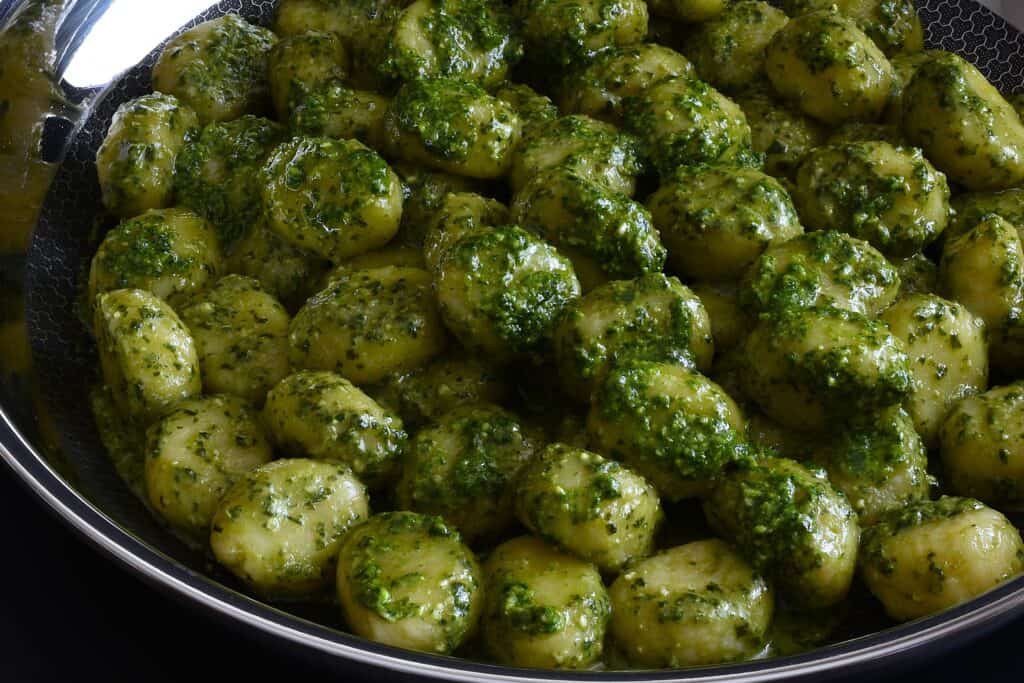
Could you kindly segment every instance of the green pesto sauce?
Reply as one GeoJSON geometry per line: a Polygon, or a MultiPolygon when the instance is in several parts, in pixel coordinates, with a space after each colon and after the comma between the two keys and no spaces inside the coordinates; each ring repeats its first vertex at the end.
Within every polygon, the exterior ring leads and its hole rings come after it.
{"type": "MultiPolygon", "coordinates": [[[[431,154],[448,161],[462,161],[468,158],[483,132],[470,123],[468,116],[469,110],[490,99],[484,90],[471,83],[454,79],[434,79],[406,83],[397,93],[392,105],[392,111],[397,112],[396,121],[400,130],[415,136],[431,154]]],[[[501,117],[501,110],[496,110],[495,114],[501,117]]]]}
{"type": "Polygon", "coordinates": [[[105,273],[114,277],[113,286],[107,289],[129,288],[137,285],[144,279],[187,274],[197,265],[193,256],[183,256],[178,253],[178,236],[171,228],[165,216],[157,213],[148,213],[123,222],[111,231],[104,240],[103,247],[97,254],[97,266],[105,273]]]}

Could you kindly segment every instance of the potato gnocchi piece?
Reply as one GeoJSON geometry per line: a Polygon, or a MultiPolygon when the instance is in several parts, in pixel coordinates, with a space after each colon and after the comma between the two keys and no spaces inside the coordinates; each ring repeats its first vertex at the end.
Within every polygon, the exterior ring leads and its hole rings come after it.
{"type": "Polygon", "coordinates": [[[353,87],[364,89],[380,89],[384,84],[379,67],[384,58],[383,49],[402,11],[413,0],[362,0],[358,2],[339,2],[319,0],[282,0],[277,5],[274,26],[276,34],[286,37],[311,31],[329,32],[338,34],[350,55],[351,68],[350,75],[353,87]]]}
{"type": "Polygon", "coordinates": [[[787,14],[761,0],[740,0],[730,4],[719,14],[698,26],[686,42],[684,49],[699,74],[717,88],[730,92],[744,90],[766,79],[765,66],[765,49],[779,30],[788,22],[787,14]]]}
{"type": "Polygon", "coordinates": [[[902,408],[889,408],[880,414],[867,416],[844,428],[814,455],[814,461],[826,470],[829,481],[836,490],[844,494],[857,515],[861,526],[869,526],[890,511],[900,509],[915,501],[928,499],[933,478],[927,472],[928,460],[927,451],[910,418],[902,408]]]}
{"type": "Polygon", "coordinates": [[[148,430],[145,465],[145,480],[147,497],[150,504],[170,525],[197,541],[206,541],[210,532],[210,525],[221,499],[240,477],[271,460],[272,450],[256,412],[242,398],[216,395],[182,401],[169,413],[153,424],[148,430]]]}
{"type": "Polygon", "coordinates": [[[152,209],[164,208],[171,203],[174,189],[175,161],[186,141],[193,134],[199,122],[195,112],[172,95],[152,93],[125,102],[115,111],[110,127],[96,155],[96,165],[104,206],[117,216],[128,218],[152,209]]]}
{"type": "Polygon", "coordinates": [[[309,93],[332,81],[341,82],[347,78],[349,70],[349,55],[337,34],[330,32],[311,31],[286,37],[276,43],[269,53],[268,66],[268,78],[271,97],[279,120],[287,121],[296,105],[304,100],[309,93]]]}
{"type": "Polygon", "coordinates": [[[265,599],[302,600],[323,596],[332,585],[340,546],[347,531],[369,517],[369,504],[365,486],[342,464],[293,457],[268,463],[242,476],[222,499],[212,521],[210,543],[215,559],[265,599]]]}
{"type": "Polygon", "coordinates": [[[800,15],[777,32],[765,52],[765,69],[777,93],[806,113],[828,124],[837,124],[852,120],[873,121],[878,119],[886,106],[894,78],[892,67],[882,52],[852,19],[829,9],[800,15]]]}
{"type": "Polygon", "coordinates": [[[546,68],[559,69],[584,62],[606,49],[631,45],[641,42],[647,34],[648,16],[647,4],[641,0],[522,0],[518,7],[527,59],[546,68]]]}
{"type": "Polygon", "coordinates": [[[580,115],[571,115],[556,119],[535,129],[514,151],[508,183],[514,192],[519,192],[531,181],[547,170],[562,168],[572,171],[591,181],[603,185],[611,192],[632,196],[635,189],[636,178],[642,171],[639,144],[636,138],[620,131],[610,124],[580,115]]]}
{"type": "Polygon", "coordinates": [[[381,268],[344,270],[332,278],[326,288],[311,298],[295,315],[289,330],[290,361],[295,368],[334,371],[359,385],[378,381],[391,372],[407,371],[425,363],[444,349],[447,339],[432,289],[432,275],[419,268],[387,266],[381,268]]]}
{"type": "Polygon", "coordinates": [[[562,389],[580,401],[587,401],[614,367],[630,359],[671,362],[705,371],[710,368],[715,348],[707,312],[695,294],[675,277],[652,273],[633,280],[612,281],[596,288],[571,305],[562,316],[554,335],[554,350],[562,389]]]}
{"type": "Polygon", "coordinates": [[[290,122],[293,133],[302,136],[327,137],[338,139],[355,139],[374,148],[380,148],[386,146],[386,136],[384,132],[384,117],[391,101],[385,96],[369,91],[352,89],[338,82],[329,82],[308,92],[293,107],[290,122]]]}
{"type": "Polygon", "coordinates": [[[785,426],[802,431],[821,431],[834,421],[845,422],[851,417],[893,406],[905,400],[913,392],[913,376],[910,371],[910,362],[904,342],[892,334],[886,324],[857,313],[830,307],[794,311],[778,316],[763,316],[744,344],[741,379],[746,394],[756,401],[765,413],[785,426]]]}
{"type": "Polygon", "coordinates": [[[500,403],[511,394],[511,389],[502,374],[480,359],[474,358],[460,350],[451,352],[411,372],[388,375],[381,383],[369,388],[369,393],[381,404],[392,408],[408,427],[415,428],[434,421],[458,407],[480,403],[500,403]]]}
{"type": "Polygon", "coordinates": [[[681,168],[650,197],[647,204],[668,251],[670,264],[675,271],[688,278],[723,281],[739,279],[765,249],[775,243],[782,243],[803,233],[799,218],[788,193],[778,181],[754,169],[720,166],[681,168]]]}
{"type": "Polygon", "coordinates": [[[893,256],[908,256],[924,248],[945,230],[950,214],[950,192],[944,174],[936,170],[918,149],[902,148],[881,141],[834,144],[811,151],[803,160],[797,174],[794,199],[804,223],[818,229],[842,231],[865,240],[885,254],[893,256]]]}
{"type": "Polygon", "coordinates": [[[184,209],[154,209],[122,222],[105,236],[92,260],[89,275],[89,300],[90,306],[100,293],[117,289],[142,289],[174,304],[201,290],[217,277],[222,267],[222,259],[219,244],[212,226],[199,215],[184,209]]]}
{"type": "Polygon", "coordinates": [[[828,305],[873,316],[886,308],[896,299],[901,283],[897,270],[880,252],[864,241],[836,231],[813,231],[767,248],[749,270],[741,286],[741,305],[754,312],[780,312],[823,305],[828,305]]]}
{"type": "Polygon", "coordinates": [[[624,99],[640,95],[654,84],[666,79],[680,77],[697,78],[694,66],[683,56],[666,46],[650,43],[632,46],[611,48],[598,55],[580,70],[569,76],[559,89],[559,106],[564,111],[581,114],[618,125],[622,118],[624,99]]]}
{"type": "Polygon", "coordinates": [[[271,436],[281,453],[343,463],[371,487],[375,488],[391,480],[397,472],[399,461],[407,440],[402,422],[395,414],[379,405],[349,381],[334,373],[308,370],[294,373],[283,380],[268,393],[264,410],[265,422],[271,436]]]}
{"type": "Polygon", "coordinates": [[[782,0],[777,3],[788,13],[793,16],[816,10],[823,10],[835,6],[840,13],[854,20],[861,29],[888,55],[912,54],[922,50],[924,42],[923,28],[917,13],[913,0],[782,0]]]}
{"type": "Polygon", "coordinates": [[[916,73],[918,67],[928,61],[933,57],[942,52],[935,50],[923,50],[909,53],[901,53],[891,56],[890,61],[894,75],[893,82],[883,119],[886,124],[898,127],[902,136],[903,132],[902,122],[903,114],[903,92],[916,73]]]}
{"type": "Polygon", "coordinates": [[[994,369],[1015,369],[1024,363],[1024,321],[1021,317],[1021,304],[1024,299],[1024,251],[1017,229],[997,215],[990,215],[971,230],[945,243],[940,264],[940,283],[942,291],[984,321],[988,332],[990,364],[994,369]]]}
{"type": "Polygon", "coordinates": [[[698,373],[681,366],[647,361],[630,361],[612,369],[594,395],[587,423],[591,447],[633,468],[653,483],[664,499],[673,501],[706,494],[727,466],[744,452],[745,419],[738,406],[721,387],[698,373]]]}
{"type": "Polygon", "coordinates": [[[508,528],[514,517],[513,503],[514,485],[520,471],[542,446],[541,439],[515,415],[496,406],[484,404],[458,406],[418,433],[409,446],[403,465],[403,473],[396,492],[400,508],[440,516],[456,527],[468,542],[493,539],[508,528]]]}
{"type": "Polygon", "coordinates": [[[738,105],[702,81],[684,77],[668,79],[652,86],[643,95],[628,101],[625,113],[626,126],[640,137],[653,164],[663,179],[668,178],[679,167],[715,162],[749,164],[753,162],[751,148],[751,131],[744,114],[738,105]]]}
{"type": "Polygon", "coordinates": [[[200,24],[171,39],[163,49],[153,69],[152,76],[153,90],[172,95],[195,111],[201,123],[232,120],[246,113],[260,113],[270,95],[267,75],[269,52],[278,39],[270,30],[249,23],[235,14],[226,14],[220,17],[200,24]]]}
{"type": "Polygon", "coordinates": [[[264,118],[247,115],[231,121],[210,123],[196,136],[185,144],[177,158],[175,182],[176,199],[179,204],[205,217],[213,223],[224,246],[228,247],[251,228],[261,217],[262,211],[260,170],[269,154],[285,138],[285,131],[280,125],[264,118]]]}
{"type": "Polygon", "coordinates": [[[423,251],[425,247],[425,237],[444,206],[449,194],[472,193],[482,189],[482,183],[474,179],[431,170],[405,163],[399,163],[394,166],[394,171],[402,178],[404,198],[402,218],[399,232],[392,242],[423,251]]]}
{"type": "Polygon", "coordinates": [[[599,661],[603,652],[603,642],[611,612],[610,598],[598,572],[593,565],[563,553],[535,537],[524,536],[507,541],[494,550],[484,566],[486,581],[483,621],[483,640],[488,651],[499,663],[512,666],[557,669],[584,669],[599,661]]]}
{"type": "Polygon", "coordinates": [[[357,635],[386,645],[447,655],[474,634],[483,608],[483,575],[475,556],[462,542],[458,533],[440,518],[408,512],[385,512],[373,516],[345,536],[338,556],[337,589],[340,605],[348,627],[357,635]]]}
{"type": "Polygon", "coordinates": [[[902,123],[904,131],[912,143],[922,148],[926,156],[953,181],[975,191],[1007,189],[1024,183],[1024,125],[1014,109],[971,63],[952,53],[938,52],[920,66],[904,90],[902,98],[902,123]]]}
{"type": "Polygon", "coordinates": [[[566,167],[556,167],[539,174],[516,195],[510,208],[511,220],[541,237],[563,252],[573,263],[585,291],[610,278],[629,278],[662,271],[666,257],[666,249],[662,244],[649,212],[644,205],[609,190],[604,186],[566,167]],[[598,272],[597,278],[582,278],[583,274],[598,272]]]}
{"type": "Polygon", "coordinates": [[[379,68],[382,73],[397,80],[404,81],[439,77],[456,78],[477,83],[486,88],[493,87],[504,80],[511,66],[521,59],[523,52],[518,32],[514,30],[511,13],[502,2],[495,0],[416,0],[403,9],[387,39],[379,68]]]}
{"type": "Polygon", "coordinates": [[[1016,510],[1024,507],[1024,385],[1015,383],[1006,386],[994,388],[978,395],[969,396],[958,402],[946,418],[941,430],[941,457],[949,491],[958,495],[969,496],[1003,508],[1016,510]]]}
{"type": "Polygon", "coordinates": [[[263,289],[283,303],[290,311],[295,312],[315,290],[328,266],[327,262],[316,255],[293,246],[267,227],[262,218],[235,243],[225,262],[225,272],[251,277],[259,281],[263,289]]]}
{"type": "Polygon", "coordinates": [[[423,244],[424,259],[429,270],[436,273],[454,247],[465,237],[487,231],[498,225],[503,225],[509,223],[509,212],[507,207],[496,200],[469,192],[450,192],[441,199],[427,228],[423,244]]]}
{"type": "Polygon", "coordinates": [[[262,171],[262,196],[265,213],[270,229],[296,247],[310,251],[328,260],[342,260],[385,245],[398,231],[402,209],[402,193],[400,180],[377,153],[355,140],[338,140],[320,137],[296,137],[278,147],[267,160],[262,171]]]}
{"type": "Polygon", "coordinates": [[[559,317],[568,304],[580,295],[580,286],[570,261],[552,247],[517,226],[506,225],[464,237],[454,244],[435,273],[434,282],[444,323],[468,350],[478,352],[497,362],[507,361],[535,349],[539,343],[550,336],[559,317]]]}
{"type": "Polygon", "coordinates": [[[825,143],[827,133],[821,124],[793,108],[777,102],[769,95],[758,91],[737,96],[736,101],[744,112],[752,133],[752,149],[765,157],[764,170],[767,174],[782,178],[794,176],[801,160],[808,151],[825,143]]]}
{"type": "Polygon", "coordinates": [[[507,82],[494,91],[494,96],[510,105],[520,118],[523,138],[530,135],[533,131],[558,118],[559,114],[559,109],[550,98],[537,92],[525,84],[507,82]]]}
{"type": "Polygon", "coordinates": [[[473,178],[487,179],[501,177],[509,171],[513,151],[520,141],[521,125],[518,115],[510,105],[471,83],[449,78],[438,78],[428,80],[407,82],[398,90],[384,118],[385,131],[395,154],[406,161],[420,163],[431,168],[473,178]]]}
{"type": "Polygon", "coordinates": [[[263,290],[257,280],[237,275],[230,275],[221,279],[212,287],[190,301],[181,311],[181,318],[191,332],[197,348],[204,388],[209,393],[223,393],[240,397],[256,405],[262,404],[268,391],[289,373],[288,348],[289,315],[277,300],[263,290]]]}
{"type": "Polygon", "coordinates": [[[698,541],[666,550],[629,567],[611,586],[610,593],[613,608],[610,632],[615,643],[622,648],[631,665],[646,668],[680,667],[715,664],[752,658],[763,649],[774,609],[774,594],[768,583],[734,550],[720,539],[698,541]]]}
{"type": "Polygon", "coordinates": [[[198,358],[194,342],[187,329],[169,305],[150,292],[137,289],[119,289],[99,294],[95,299],[94,328],[104,382],[110,390],[121,413],[130,420],[145,425],[158,418],[180,401],[199,395],[202,385],[198,358]]]}
{"type": "Polygon", "coordinates": [[[1024,188],[1013,188],[1000,191],[963,193],[956,196],[952,202],[954,213],[944,237],[949,241],[971,230],[991,214],[997,215],[1016,228],[1019,236],[1024,226],[1024,188]]]}
{"type": "Polygon", "coordinates": [[[860,555],[860,573],[871,592],[881,601],[890,617],[900,621],[910,620],[946,609],[976,596],[1024,571],[1024,549],[1019,532],[1002,514],[973,499],[944,496],[936,501],[922,501],[888,514],[878,523],[865,530],[860,555]]]}
{"type": "Polygon", "coordinates": [[[735,545],[756,570],[766,573],[782,596],[791,603],[805,609],[826,607],[837,604],[847,596],[855,572],[860,531],[855,513],[844,496],[836,491],[822,474],[810,471],[794,461],[772,457],[742,463],[718,482],[704,506],[709,523],[720,534],[735,545]]]}
{"type": "Polygon", "coordinates": [[[583,559],[593,562],[603,571],[618,572],[628,563],[650,555],[654,547],[654,537],[663,516],[657,491],[644,478],[619,464],[588,451],[563,444],[552,444],[526,466],[520,476],[516,491],[515,506],[518,519],[533,532],[583,559]]]}
{"type": "Polygon", "coordinates": [[[906,400],[905,405],[925,445],[932,448],[938,446],[940,430],[950,409],[963,398],[986,389],[988,382],[988,345],[985,323],[962,305],[931,294],[911,294],[900,299],[881,316],[895,335],[904,341],[910,361],[910,370],[913,377],[914,391],[906,400]]]}

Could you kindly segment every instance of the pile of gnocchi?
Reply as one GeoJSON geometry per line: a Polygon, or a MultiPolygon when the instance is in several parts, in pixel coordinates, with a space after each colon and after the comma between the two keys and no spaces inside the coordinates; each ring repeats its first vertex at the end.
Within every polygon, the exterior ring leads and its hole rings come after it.
{"type": "Polygon", "coordinates": [[[928,49],[910,0],[281,0],[271,30],[230,14],[193,27],[168,41],[152,71],[153,92],[120,105],[96,159],[102,199],[112,223],[91,261],[87,297],[103,377],[91,400],[104,441],[124,478],[168,527],[209,553],[254,594],[272,601],[336,600],[347,631],[378,643],[517,666],[572,669],[685,667],[785,654],[838,638],[843,613],[874,607],[896,622],[927,616],[980,594],[1024,571],[1024,543],[1007,514],[1024,507],[1024,260],[1024,126],[1014,104],[958,55],[928,49]]]}

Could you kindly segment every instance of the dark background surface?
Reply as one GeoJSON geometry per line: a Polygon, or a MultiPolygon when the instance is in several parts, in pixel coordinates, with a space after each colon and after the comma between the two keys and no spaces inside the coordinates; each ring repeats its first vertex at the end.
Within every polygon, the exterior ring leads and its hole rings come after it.
{"type": "MultiPolygon", "coordinates": [[[[41,681],[138,680],[155,683],[218,679],[231,680],[307,679],[316,675],[318,680],[381,681],[385,678],[304,660],[282,649],[252,638],[149,587],[91,548],[54,518],[0,462],[0,549],[0,680],[12,683],[41,681]]],[[[931,683],[982,683],[1024,680],[1024,619],[969,646],[942,654],[895,676],[864,675],[852,680],[906,679],[931,683]]]]}

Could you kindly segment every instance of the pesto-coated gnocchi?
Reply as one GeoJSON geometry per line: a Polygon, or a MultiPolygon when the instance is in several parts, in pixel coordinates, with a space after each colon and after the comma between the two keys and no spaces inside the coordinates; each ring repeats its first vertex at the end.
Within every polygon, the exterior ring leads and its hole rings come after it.
{"type": "Polygon", "coordinates": [[[710,370],[714,346],[708,314],[695,294],[676,278],[656,272],[633,280],[612,281],[596,288],[572,304],[562,317],[554,334],[554,353],[563,390],[581,401],[588,401],[612,368],[630,359],[671,362],[705,371],[710,370]]]}
{"type": "Polygon", "coordinates": [[[372,488],[394,479],[408,435],[401,421],[394,413],[378,404],[349,381],[334,373],[308,370],[289,375],[268,393],[264,410],[264,418],[271,437],[281,453],[295,457],[302,456],[345,464],[372,488]]]}
{"type": "Polygon", "coordinates": [[[384,117],[385,131],[399,157],[410,162],[420,163],[434,169],[475,178],[488,179],[502,176],[508,171],[514,150],[519,142],[521,134],[521,123],[514,109],[505,101],[492,96],[475,84],[450,77],[406,82],[398,91],[384,117]]]}
{"type": "Polygon", "coordinates": [[[952,204],[954,214],[945,235],[947,241],[957,237],[971,230],[991,214],[997,215],[1016,228],[1020,235],[1020,226],[1024,226],[1024,188],[1012,188],[1007,190],[988,192],[972,192],[960,194],[953,199],[952,204]]]}
{"type": "Polygon", "coordinates": [[[647,34],[648,18],[647,4],[641,0],[521,0],[519,7],[527,58],[560,69],[584,62],[607,48],[627,46],[641,42],[647,34]]]}
{"type": "Polygon", "coordinates": [[[654,84],[668,78],[685,77],[696,78],[696,72],[692,64],[684,57],[670,48],[652,43],[646,43],[627,47],[611,48],[598,55],[583,69],[570,75],[560,87],[559,104],[561,110],[589,116],[616,124],[621,121],[623,105],[626,98],[638,96],[654,84]]]}
{"type": "Polygon", "coordinates": [[[785,188],[776,180],[754,169],[725,166],[681,168],[648,200],[648,206],[669,253],[669,262],[675,271],[689,278],[726,281],[738,279],[770,244],[784,242],[803,233],[797,212],[785,188]]]}
{"type": "Polygon", "coordinates": [[[422,243],[423,256],[429,270],[436,273],[451,251],[463,238],[484,232],[509,222],[510,217],[508,208],[496,200],[470,192],[449,192],[440,201],[434,210],[422,243]]]}
{"type": "Polygon", "coordinates": [[[834,5],[843,15],[853,19],[862,30],[888,55],[909,53],[913,54],[922,49],[924,40],[923,31],[913,0],[776,0],[776,3],[793,16],[815,10],[827,9],[834,5]]]}
{"type": "Polygon", "coordinates": [[[873,121],[879,118],[886,106],[894,77],[892,67],[882,52],[853,20],[829,8],[795,17],[775,35],[765,51],[765,69],[776,91],[806,113],[828,124],[836,124],[853,120],[873,121]]]}
{"type": "Polygon", "coordinates": [[[529,86],[519,83],[506,82],[493,92],[494,96],[510,105],[520,118],[522,133],[524,138],[538,128],[559,117],[559,109],[550,98],[539,93],[529,86]]]}
{"type": "Polygon", "coordinates": [[[122,222],[105,236],[92,260],[89,275],[88,291],[90,305],[101,292],[117,289],[132,288],[147,290],[162,299],[175,303],[200,290],[216,278],[222,266],[219,243],[211,225],[201,217],[185,209],[154,209],[122,222]]]}
{"type": "Polygon", "coordinates": [[[418,432],[409,445],[403,464],[402,476],[395,492],[401,508],[440,516],[456,527],[468,542],[494,538],[508,527],[513,518],[514,483],[519,472],[541,446],[539,438],[515,415],[496,406],[485,404],[467,404],[454,409],[418,432]]]}
{"type": "Polygon", "coordinates": [[[805,224],[819,229],[843,231],[867,241],[887,255],[908,256],[921,250],[937,237],[946,227],[950,213],[949,200],[950,194],[945,176],[934,168],[919,150],[895,147],[886,141],[834,144],[811,151],[804,159],[797,173],[794,199],[805,224]]]}
{"type": "MultiPolygon", "coordinates": [[[[410,164],[399,163],[393,168],[402,180],[404,197],[402,217],[399,234],[394,238],[393,242],[421,251],[425,250],[424,238],[447,200],[448,195],[454,193],[471,193],[481,188],[481,182],[473,179],[418,167],[410,164]]],[[[507,215],[499,222],[503,223],[507,221],[507,215]]]]}
{"type": "Polygon", "coordinates": [[[491,87],[504,80],[510,67],[522,57],[522,47],[518,32],[512,30],[512,16],[504,3],[496,0],[415,0],[401,11],[385,43],[383,59],[378,68],[385,74],[402,81],[440,77],[457,78],[491,87]]]}
{"type": "Polygon", "coordinates": [[[369,504],[365,486],[341,463],[294,458],[274,461],[244,474],[223,497],[211,523],[210,544],[214,555],[219,562],[260,595],[279,600],[307,599],[325,594],[334,579],[339,549],[347,530],[369,517],[369,504]]]}
{"type": "Polygon", "coordinates": [[[699,74],[717,88],[730,92],[747,88],[765,79],[765,49],[775,35],[788,21],[785,13],[761,0],[740,0],[727,6],[722,12],[712,19],[699,25],[686,43],[684,49],[699,74]]]}
{"type": "Polygon", "coordinates": [[[288,350],[288,335],[290,316],[279,302],[263,290],[258,281],[240,275],[228,275],[180,309],[181,318],[192,334],[199,359],[204,391],[215,394],[222,393],[237,396],[258,405],[262,403],[268,391],[289,373],[288,350]]]}
{"type": "Polygon", "coordinates": [[[358,385],[379,381],[389,373],[411,370],[441,352],[446,345],[446,335],[431,288],[431,274],[420,268],[388,266],[379,268],[344,270],[333,277],[326,288],[309,299],[292,320],[289,333],[290,357],[293,367],[335,371],[358,385]]]}
{"type": "Polygon", "coordinates": [[[922,148],[929,160],[952,180],[972,190],[996,190],[1010,188],[1024,183],[1024,125],[1014,109],[971,63],[952,53],[938,52],[918,67],[902,94],[902,123],[904,131],[912,143],[922,148]]]}
{"type": "Polygon", "coordinates": [[[271,460],[272,451],[256,411],[241,399],[233,396],[212,395],[182,401],[169,413],[153,424],[148,430],[145,463],[145,485],[149,503],[168,523],[194,540],[205,540],[210,531],[210,525],[221,499],[240,477],[271,460]]]}
{"type": "Polygon", "coordinates": [[[719,162],[746,163],[751,153],[751,131],[744,114],[738,105],[702,81],[684,77],[666,79],[651,87],[642,95],[628,101],[625,114],[626,126],[640,137],[658,173],[666,179],[680,166],[719,162]]]}
{"type": "Polygon", "coordinates": [[[228,246],[251,228],[259,219],[262,214],[260,169],[269,154],[284,137],[284,130],[280,125],[264,118],[248,115],[226,122],[213,122],[204,127],[201,133],[186,143],[176,159],[175,194],[178,203],[205,217],[214,224],[224,246],[228,246]]]}
{"type": "Polygon", "coordinates": [[[327,268],[327,262],[314,254],[296,247],[268,228],[263,220],[259,221],[237,241],[225,261],[225,269],[227,273],[244,275],[258,280],[265,291],[274,296],[292,311],[297,310],[306,299],[316,291],[316,285],[327,268]]]}
{"type": "Polygon", "coordinates": [[[294,106],[304,100],[308,93],[322,85],[334,81],[342,81],[347,77],[349,69],[349,55],[337,34],[329,32],[311,31],[283,38],[275,44],[268,56],[268,83],[275,110],[280,120],[287,121],[294,106]]]}
{"type": "Polygon", "coordinates": [[[755,461],[744,461],[719,481],[703,507],[712,527],[726,539],[732,541],[754,568],[767,574],[781,594],[793,604],[805,608],[826,607],[840,602],[848,592],[855,572],[860,531],[855,512],[842,494],[838,493],[821,473],[812,472],[794,461],[765,456],[755,461]]]}
{"type": "Polygon", "coordinates": [[[1021,304],[1024,299],[1024,250],[1016,228],[997,215],[990,214],[971,230],[945,243],[940,264],[940,290],[984,321],[987,329],[990,346],[990,364],[996,368],[1014,369],[1024,363],[1024,327],[1021,304]]]}
{"type": "Polygon", "coordinates": [[[645,361],[631,361],[611,370],[594,396],[587,424],[590,443],[593,448],[630,466],[651,481],[664,498],[675,500],[706,494],[728,465],[742,455],[746,422],[741,410],[720,386],[696,372],[678,365],[645,361]]]}
{"type": "Polygon", "coordinates": [[[539,174],[518,192],[509,208],[513,222],[540,236],[557,248],[571,260],[585,290],[609,278],[628,278],[661,271],[667,255],[648,210],[642,204],[609,190],[603,185],[565,167],[557,167],[539,174]],[[598,283],[584,275],[596,271],[598,283]]]}
{"type": "Polygon", "coordinates": [[[834,420],[842,422],[852,416],[893,406],[905,400],[914,390],[906,344],[892,333],[885,323],[854,312],[832,307],[823,307],[794,311],[771,317],[763,316],[744,343],[742,380],[745,391],[765,413],[785,426],[804,431],[820,431],[834,420]]]}
{"type": "Polygon", "coordinates": [[[341,140],[319,137],[297,137],[280,145],[271,153],[262,170],[262,199],[269,228],[291,244],[330,260],[341,260],[384,245],[397,233],[402,213],[402,192],[400,180],[377,153],[355,140],[341,140]]]}
{"type": "Polygon", "coordinates": [[[531,531],[586,560],[593,562],[602,570],[615,572],[630,562],[650,555],[654,545],[654,536],[662,519],[662,511],[657,492],[644,478],[619,464],[588,451],[560,443],[551,445],[525,467],[517,485],[515,504],[517,517],[531,531]]]}
{"type": "Polygon", "coordinates": [[[868,526],[889,511],[903,508],[909,503],[927,498],[930,491],[931,479],[927,471],[927,451],[910,417],[899,407],[887,409],[880,414],[866,416],[832,436],[824,447],[815,453],[814,460],[824,468],[833,487],[844,494],[857,515],[861,526],[868,526]]]}
{"type": "Polygon", "coordinates": [[[147,210],[164,208],[171,203],[174,186],[175,161],[187,139],[193,134],[198,122],[196,114],[172,95],[153,93],[126,102],[118,107],[105,138],[97,152],[96,165],[104,206],[116,215],[127,218],[137,215],[147,210]]]}
{"type": "Polygon", "coordinates": [[[734,550],[720,539],[698,541],[670,549],[632,565],[614,583],[609,590],[613,608],[610,631],[615,644],[622,648],[631,665],[647,668],[716,664],[753,657],[763,649],[774,608],[773,592],[764,578],[734,550]]]}
{"type": "Polygon", "coordinates": [[[979,499],[988,504],[1016,510],[1024,506],[1024,384],[1015,383],[965,398],[957,403],[946,418],[941,431],[941,457],[948,487],[952,493],[979,499]]]}
{"type": "Polygon", "coordinates": [[[591,564],[564,553],[537,538],[524,536],[506,542],[495,549],[484,566],[486,580],[484,613],[482,619],[483,640],[490,654],[500,662],[512,666],[569,669],[584,669],[600,660],[611,607],[608,593],[596,568],[591,564]]]}
{"type": "Polygon", "coordinates": [[[380,383],[368,388],[368,393],[380,403],[393,409],[408,427],[420,427],[439,418],[460,406],[481,403],[499,404],[511,394],[510,386],[501,373],[479,359],[466,354],[458,349],[409,372],[391,374],[380,383]]]}
{"type": "Polygon", "coordinates": [[[985,390],[988,382],[988,343],[984,321],[962,305],[931,294],[920,293],[903,296],[881,316],[893,334],[904,342],[907,350],[914,388],[905,405],[921,438],[928,447],[937,447],[940,430],[950,409],[963,398],[985,390]]]}
{"type": "Polygon", "coordinates": [[[642,171],[638,141],[632,136],[616,129],[613,125],[581,115],[572,115],[559,118],[538,126],[515,150],[509,174],[509,183],[514,192],[520,190],[547,169],[563,168],[574,172],[582,177],[606,187],[609,191],[629,195],[633,195],[636,178],[642,171]]]}
{"type": "Polygon", "coordinates": [[[756,312],[785,312],[791,309],[827,305],[871,315],[881,312],[895,300],[900,288],[900,278],[897,270],[884,256],[866,242],[837,231],[813,231],[766,249],[749,270],[741,287],[741,304],[756,312]]]}
{"type": "Polygon", "coordinates": [[[124,416],[144,425],[159,417],[179,402],[199,395],[202,387],[199,362],[194,342],[188,330],[170,306],[150,292],[138,289],[119,289],[99,294],[95,299],[94,314],[94,328],[104,383],[110,390],[118,407],[124,416]]]}
{"type": "Polygon", "coordinates": [[[434,281],[442,317],[446,325],[467,349],[485,353],[494,360],[504,361],[536,348],[539,343],[550,336],[563,309],[580,295],[580,286],[570,261],[554,248],[517,226],[507,225],[466,236],[454,244],[438,268],[434,281]]]}
{"type": "Polygon", "coordinates": [[[290,122],[292,131],[298,135],[342,139],[354,139],[379,149],[385,144],[384,117],[391,101],[386,97],[370,91],[352,89],[338,82],[329,82],[308,92],[293,107],[290,122]]]}
{"type": "Polygon", "coordinates": [[[483,576],[475,556],[461,541],[459,534],[441,518],[409,512],[385,512],[371,517],[345,536],[338,555],[337,591],[345,621],[355,634],[386,645],[442,654],[450,653],[475,632],[483,605],[483,576]]]}
{"type": "Polygon", "coordinates": [[[152,73],[153,87],[155,91],[175,96],[197,113],[200,122],[227,121],[248,113],[258,113],[265,105],[269,95],[268,72],[269,52],[278,39],[271,31],[249,23],[237,15],[227,14],[222,17],[205,22],[171,39],[160,54],[152,73]]]}
{"type": "Polygon", "coordinates": [[[973,499],[944,497],[936,501],[925,500],[891,512],[864,532],[860,557],[860,573],[871,592],[881,601],[890,617],[900,621],[913,619],[946,609],[987,591],[1024,570],[1024,546],[1020,534],[1002,514],[973,499]]]}
{"type": "Polygon", "coordinates": [[[786,178],[794,175],[804,154],[825,142],[826,134],[823,125],[794,108],[775,101],[772,97],[762,92],[752,92],[737,96],[736,101],[743,111],[752,133],[752,147],[755,152],[765,156],[764,171],[772,176],[786,178]]]}

